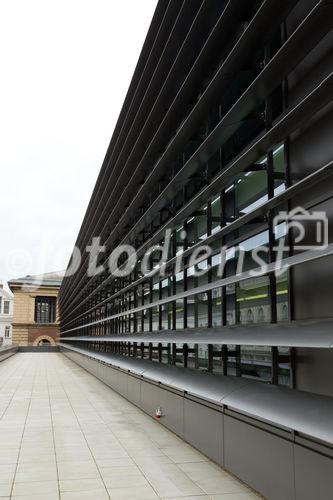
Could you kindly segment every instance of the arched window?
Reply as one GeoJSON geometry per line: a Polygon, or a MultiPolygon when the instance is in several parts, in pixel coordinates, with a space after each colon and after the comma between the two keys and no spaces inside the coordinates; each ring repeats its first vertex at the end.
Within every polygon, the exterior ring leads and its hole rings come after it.
{"type": "Polygon", "coordinates": [[[265,320],[265,316],[263,307],[260,307],[258,311],[258,322],[264,322],[265,320]]]}
{"type": "Polygon", "coordinates": [[[247,322],[249,323],[253,323],[254,321],[254,317],[252,309],[249,309],[247,312],[247,322]]]}
{"type": "Polygon", "coordinates": [[[38,343],[39,346],[46,345],[51,345],[50,341],[47,339],[41,339],[38,343]]]}
{"type": "Polygon", "coordinates": [[[284,304],[282,308],[282,320],[288,320],[288,305],[286,304],[284,304]]]}

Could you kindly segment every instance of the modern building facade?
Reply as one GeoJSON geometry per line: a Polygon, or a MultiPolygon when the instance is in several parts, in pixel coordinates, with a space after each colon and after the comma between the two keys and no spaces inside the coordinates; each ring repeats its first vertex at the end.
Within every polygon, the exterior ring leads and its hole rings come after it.
{"type": "Polygon", "coordinates": [[[11,345],[12,341],[12,331],[13,309],[13,296],[5,289],[2,283],[0,283],[0,347],[5,346],[11,345]]]}
{"type": "Polygon", "coordinates": [[[159,1],[76,243],[84,258],[77,272],[65,278],[60,291],[61,350],[152,416],[161,416],[161,422],[269,499],[328,499],[333,491],[333,352],[332,288],[333,146],[332,139],[333,113],[333,2],[329,0],[173,0],[159,1]],[[113,273],[108,268],[120,245],[129,245],[136,250],[137,261],[120,252],[117,264],[133,265],[129,274],[113,273]],[[91,274],[91,259],[85,249],[98,237],[104,248],[95,260],[100,272],[91,274]],[[306,229],[300,246],[297,230],[287,223],[290,212],[306,229]],[[321,243],[313,227],[321,224],[327,241],[321,243]],[[250,273],[259,267],[255,258],[258,248],[262,253],[261,274],[250,273]],[[160,260],[164,250],[166,256],[165,273],[161,275],[160,260]],[[278,258],[287,271],[275,272],[278,258]],[[209,245],[211,252],[203,253],[202,245],[209,245]]]}
{"type": "Polygon", "coordinates": [[[63,277],[64,272],[55,272],[32,276],[30,275],[22,278],[10,280],[8,284],[14,296],[13,331],[12,337],[14,343],[20,346],[56,345],[59,333],[58,294],[63,277]]]}

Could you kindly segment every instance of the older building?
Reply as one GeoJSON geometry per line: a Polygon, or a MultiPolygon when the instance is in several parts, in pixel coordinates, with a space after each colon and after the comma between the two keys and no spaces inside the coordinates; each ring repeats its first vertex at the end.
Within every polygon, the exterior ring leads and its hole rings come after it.
{"type": "Polygon", "coordinates": [[[58,294],[63,277],[64,272],[60,272],[31,276],[27,276],[22,278],[11,280],[8,284],[14,295],[13,332],[12,336],[13,342],[22,346],[50,344],[54,346],[57,341],[59,332],[58,301],[58,294]]]}
{"type": "MultiPolygon", "coordinates": [[[[64,279],[60,294],[62,351],[148,413],[160,417],[160,422],[270,499],[325,500],[333,496],[333,332],[332,309],[333,282],[333,139],[333,0],[159,0],[157,8],[76,243],[84,257],[77,273],[64,279]],[[137,260],[126,274],[109,272],[113,253],[126,244],[135,248],[137,260]],[[105,247],[98,260],[100,272],[92,275],[85,249],[98,235],[105,247]],[[171,231],[164,274],[160,275],[158,254],[146,254],[155,245],[166,247],[167,229],[171,231]],[[287,221],[290,213],[307,221],[302,246],[287,221]],[[314,241],[314,223],[320,228],[322,214],[328,226],[327,241],[314,241]],[[258,265],[253,256],[258,248],[265,257],[260,276],[253,273],[258,265]],[[192,259],[202,245],[209,245],[211,254],[203,254],[195,266],[192,259]],[[224,270],[220,273],[221,247],[227,248],[224,270]],[[283,274],[275,272],[279,263],[287,270],[283,274]],[[282,258],[278,259],[280,241],[285,249],[282,258]],[[151,268],[143,267],[146,258],[151,268]]],[[[125,268],[129,260],[121,256],[125,268]]]]}
{"type": "Polygon", "coordinates": [[[3,285],[4,284],[0,283],[0,347],[3,346],[10,345],[12,342],[12,331],[13,309],[13,296],[9,292],[5,290],[3,285]]]}

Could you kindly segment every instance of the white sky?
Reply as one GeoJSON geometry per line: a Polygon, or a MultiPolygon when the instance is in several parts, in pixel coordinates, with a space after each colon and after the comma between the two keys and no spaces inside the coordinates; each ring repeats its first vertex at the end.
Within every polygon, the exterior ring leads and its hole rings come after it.
{"type": "Polygon", "coordinates": [[[66,267],[98,174],[158,0],[0,0],[0,217],[0,280],[58,270],[66,267]]]}

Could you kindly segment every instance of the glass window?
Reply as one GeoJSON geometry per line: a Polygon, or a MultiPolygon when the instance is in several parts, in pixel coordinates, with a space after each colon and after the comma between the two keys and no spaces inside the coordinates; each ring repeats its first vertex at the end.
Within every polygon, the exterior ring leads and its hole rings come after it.
{"type": "Polygon", "coordinates": [[[4,314],[9,314],[10,301],[9,303],[9,301],[4,301],[4,314]]]}
{"type": "Polygon", "coordinates": [[[154,306],[152,309],[152,325],[153,331],[158,331],[159,329],[159,308],[158,306],[154,306]]]}
{"type": "MultiPolygon", "coordinates": [[[[245,324],[259,321],[259,308],[260,310],[260,321],[270,322],[271,316],[269,294],[269,280],[267,276],[262,276],[258,277],[253,277],[246,280],[228,285],[226,289],[227,324],[233,324],[238,323],[245,324]]],[[[253,258],[252,251],[259,247],[267,248],[268,240],[268,230],[261,233],[242,242],[233,254],[230,254],[225,267],[227,276],[234,276],[238,271],[242,273],[258,267],[258,263],[253,258]],[[241,262],[241,269],[236,269],[241,262]]],[[[260,251],[260,258],[267,263],[267,253],[260,251]]]]}
{"type": "Polygon", "coordinates": [[[198,311],[198,326],[201,327],[208,327],[208,297],[207,293],[196,294],[196,299],[198,311]]]}
{"type": "Polygon", "coordinates": [[[35,323],[43,323],[45,324],[50,323],[54,323],[56,318],[56,297],[36,297],[35,302],[35,323]]]}
{"type": "Polygon", "coordinates": [[[208,207],[206,205],[198,211],[203,215],[196,215],[188,219],[187,224],[187,234],[188,246],[191,246],[201,240],[205,239],[207,236],[207,216],[206,212],[208,207]]]}
{"type": "Polygon", "coordinates": [[[250,171],[243,174],[238,178],[234,185],[235,195],[236,215],[239,216],[249,212],[259,206],[267,200],[267,176],[266,169],[262,171],[250,171]]]}
{"type": "Polygon", "coordinates": [[[212,291],[212,326],[214,327],[221,326],[222,324],[222,290],[221,288],[217,288],[213,290],[212,291]]]}
{"type": "Polygon", "coordinates": [[[271,320],[271,316],[269,294],[269,280],[267,276],[262,276],[257,278],[252,278],[237,284],[236,289],[236,297],[237,307],[240,314],[239,317],[239,322],[245,324],[261,322],[268,322],[271,320]]]}
{"type": "Polygon", "coordinates": [[[286,164],[285,145],[284,144],[277,146],[273,151],[273,159],[274,171],[284,173],[286,168],[286,164]]]}
{"type": "Polygon", "coordinates": [[[146,309],[142,311],[143,321],[144,331],[146,331],[146,332],[150,330],[150,310],[148,309],[146,309]]]}
{"type": "Polygon", "coordinates": [[[204,327],[208,327],[208,293],[202,293],[187,297],[187,327],[190,328],[204,327]]]}
{"type": "Polygon", "coordinates": [[[176,328],[179,329],[183,329],[184,327],[184,299],[177,299],[176,302],[176,328]]]}
{"type": "MultiPolygon", "coordinates": [[[[277,321],[288,321],[289,317],[289,276],[287,270],[281,274],[278,274],[276,278],[277,309],[277,321]]],[[[276,247],[285,239],[284,246],[285,250],[281,256],[283,259],[289,256],[287,241],[287,231],[286,233],[287,228],[285,222],[275,227],[275,231],[276,247]]]]}
{"type": "MultiPolygon", "coordinates": [[[[171,329],[172,325],[172,303],[166,303],[161,306],[161,325],[163,330],[167,330],[171,329]]],[[[171,278],[166,278],[161,281],[161,293],[162,299],[166,298],[172,294],[172,283],[171,278]]]]}
{"type": "Polygon", "coordinates": [[[213,234],[221,228],[220,222],[221,220],[221,198],[219,195],[218,197],[212,200],[211,203],[211,209],[212,223],[211,230],[212,234],[213,234]]]}
{"type": "Polygon", "coordinates": [[[242,376],[249,378],[258,378],[265,381],[270,381],[271,377],[271,350],[269,347],[259,346],[242,346],[241,352],[242,368],[242,376]]]}

